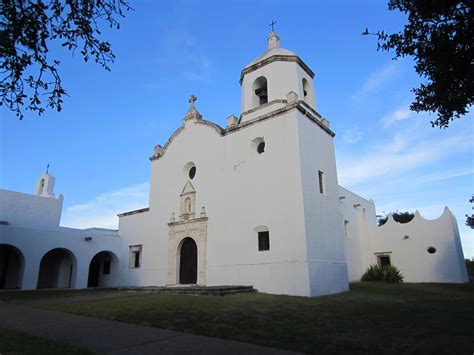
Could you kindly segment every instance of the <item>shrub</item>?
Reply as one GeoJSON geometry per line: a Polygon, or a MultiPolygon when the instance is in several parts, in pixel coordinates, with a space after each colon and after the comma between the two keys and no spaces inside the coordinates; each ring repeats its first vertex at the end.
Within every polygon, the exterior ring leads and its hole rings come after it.
{"type": "Polygon", "coordinates": [[[469,277],[474,277],[474,261],[467,259],[465,259],[467,272],[469,277]]]}
{"type": "Polygon", "coordinates": [[[361,279],[362,282],[369,281],[383,281],[389,283],[399,283],[403,282],[404,276],[397,267],[390,265],[385,266],[375,265],[370,265],[366,270],[361,279]]]}
{"type": "MultiPolygon", "coordinates": [[[[414,218],[415,214],[411,212],[399,212],[397,211],[392,213],[392,216],[395,222],[402,223],[408,223],[414,218]]],[[[384,217],[379,218],[377,222],[379,227],[385,224],[388,220],[388,214],[384,217]]]]}

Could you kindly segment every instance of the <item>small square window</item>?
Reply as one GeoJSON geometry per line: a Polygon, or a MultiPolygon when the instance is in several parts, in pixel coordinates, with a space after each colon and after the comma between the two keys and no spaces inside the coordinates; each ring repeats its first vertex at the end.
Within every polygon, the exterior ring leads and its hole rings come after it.
{"type": "Polygon", "coordinates": [[[321,194],[325,194],[325,181],[324,172],[320,171],[318,171],[319,189],[319,190],[321,194]]]}
{"type": "Polygon", "coordinates": [[[269,231],[261,231],[263,232],[258,232],[258,250],[261,251],[266,251],[270,250],[269,235],[269,231]]]}
{"type": "Polygon", "coordinates": [[[110,274],[111,262],[111,260],[104,260],[103,267],[103,274],[106,275],[110,274]]]}
{"type": "Polygon", "coordinates": [[[381,266],[389,266],[391,265],[390,256],[388,255],[379,255],[378,257],[377,255],[378,263],[381,266]]]}

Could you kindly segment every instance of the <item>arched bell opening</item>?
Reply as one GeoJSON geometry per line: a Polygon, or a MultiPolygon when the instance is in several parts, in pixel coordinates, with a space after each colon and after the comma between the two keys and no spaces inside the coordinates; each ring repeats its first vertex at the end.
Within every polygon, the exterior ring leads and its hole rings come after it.
{"type": "Polygon", "coordinates": [[[254,81],[253,86],[253,108],[257,107],[264,104],[268,103],[268,87],[267,80],[264,76],[260,76],[254,81]]]}

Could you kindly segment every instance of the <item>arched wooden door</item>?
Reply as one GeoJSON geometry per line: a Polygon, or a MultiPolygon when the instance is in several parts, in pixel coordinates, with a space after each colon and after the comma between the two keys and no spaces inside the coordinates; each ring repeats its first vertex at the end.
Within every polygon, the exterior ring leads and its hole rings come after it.
{"type": "Polygon", "coordinates": [[[179,284],[197,284],[197,263],[198,259],[197,252],[197,246],[195,242],[192,238],[187,237],[183,241],[181,245],[180,255],[179,284]]]}

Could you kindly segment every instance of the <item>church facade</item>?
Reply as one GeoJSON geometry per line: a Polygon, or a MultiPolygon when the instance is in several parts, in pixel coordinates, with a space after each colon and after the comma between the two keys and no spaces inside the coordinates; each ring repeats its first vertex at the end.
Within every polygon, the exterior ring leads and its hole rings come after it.
{"type": "Polygon", "coordinates": [[[181,125],[163,146],[155,146],[152,157],[149,207],[119,214],[119,231],[93,228],[80,230],[58,226],[63,196],[53,197],[54,178],[49,174],[41,176],[35,196],[0,189],[3,206],[0,211],[0,288],[19,288],[111,286],[218,285],[252,285],[261,292],[306,296],[315,296],[342,292],[348,289],[348,282],[359,280],[366,267],[373,263],[396,264],[409,282],[468,282],[456,220],[447,208],[439,220],[427,221],[417,214],[412,222],[401,225],[390,219],[383,227],[376,227],[375,204],[338,185],[334,145],[335,134],[317,110],[313,86],[314,73],[297,55],[280,47],[278,36],[273,31],[268,38],[268,49],[241,71],[241,117],[229,116],[225,128],[204,119],[196,108],[194,95],[181,125]]]}

